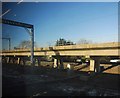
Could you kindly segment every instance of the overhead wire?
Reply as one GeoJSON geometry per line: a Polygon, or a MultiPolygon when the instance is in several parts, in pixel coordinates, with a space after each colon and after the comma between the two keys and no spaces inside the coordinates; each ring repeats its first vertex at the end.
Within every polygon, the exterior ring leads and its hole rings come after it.
{"type": "MultiPolygon", "coordinates": [[[[8,9],[8,10],[4,12],[4,13],[0,15],[0,19],[1,18],[5,15],[11,11],[12,11],[12,9],[8,9]]],[[[21,4],[23,1],[24,0],[21,0],[17,2],[17,5],[21,4]]]]}

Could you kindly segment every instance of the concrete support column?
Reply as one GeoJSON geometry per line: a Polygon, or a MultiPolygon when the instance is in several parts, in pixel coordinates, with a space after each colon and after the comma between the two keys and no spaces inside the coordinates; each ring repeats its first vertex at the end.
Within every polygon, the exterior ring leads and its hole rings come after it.
{"type": "Polygon", "coordinates": [[[7,57],[2,57],[2,59],[3,63],[7,63],[7,57]]]}
{"type": "Polygon", "coordinates": [[[16,64],[16,57],[14,57],[13,60],[13,64],[16,64]]]}
{"type": "Polygon", "coordinates": [[[10,61],[10,58],[8,56],[7,58],[7,63],[11,62],[10,61]]]}
{"type": "Polygon", "coordinates": [[[20,64],[20,58],[18,56],[17,60],[17,64],[20,64]]]}
{"type": "Polygon", "coordinates": [[[25,65],[25,61],[24,58],[21,58],[20,60],[20,64],[23,65],[25,65]]]}
{"type": "Polygon", "coordinates": [[[40,66],[40,59],[38,58],[34,58],[35,60],[35,64],[34,62],[35,66],[40,66]]]}
{"type": "Polygon", "coordinates": [[[10,63],[13,63],[13,58],[11,57],[10,59],[10,63]]]}
{"type": "Polygon", "coordinates": [[[92,60],[91,58],[90,63],[90,71],[94,71],[95,67],[95,60],[92,60]]]}
{"type": "Polygon", "coordinates": [[[100,72],[100,58],[96,58],[95,61],[95,72],[100,72]]]}
{"type": "Polygon", "coordinates": [[[41,62],[39,57],[37,60],[38,62],[38,66],[41,66],[41,62]]]}
{"type": "Polygon", "coordinates": [[[60,69],[64,69],[63,63],[63,59],[61,58],[59,59],[60,63],[60,69]]]}
{"type": "Polygon", "coordinates": [[[90,71],[99,72],[100,72],[100,58],[99,57],[95,57],[93,61],[93,59],[90,60],[90,71]]]}
{"type": "Polygon", "coordinates": [[[54,68],[58,67],[58,59],[54,58],[54,67],[53,65],[54,68]]]}
{"type": "Polygon", "coordinates": [[[23,65],[25,65],[25,60],[23,58],[22,62],[23,60],[23,65]]]}

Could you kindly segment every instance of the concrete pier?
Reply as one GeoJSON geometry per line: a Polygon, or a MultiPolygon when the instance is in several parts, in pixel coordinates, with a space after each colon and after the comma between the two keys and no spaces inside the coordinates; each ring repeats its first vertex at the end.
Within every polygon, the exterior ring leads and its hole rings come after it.
{"type": "Polygon", "coordinates": [[[7,63],[11,62],[10,61],[10,57],[7,57],[7,63]]]}
{"type": "Polygon", "coordinates": [[[95,61],[91,59],[90,62],[90,71],[94,71],[95,67],[95,61]]]}
{"type": "Polygon", "coordinates": [[[41,62],[39,57],[37,60],[38,64],[38,66],[41,66],[41,62]]]}
{"type": "Polygon", "coordinates": [[[18,56],[17,60],[17,64],[20,64],[20,58],[18,56]]]}
{"type": "Polygon", "coordinates": [[[101,58],[97,57],[95,59],[95,72],[100,72],[100,59],[101,58]]]}
{"type": "Polygon", "coordinates": [[[58,67],[58,59],[54,58],[54,68],[58,67]]]}
{"type": "Polygon", "coordinates": [[[90,71],[95,72],[100,72],[100,58],[99,57],[95,57],[95,59],[91,59],[90,62],[90,71]]]}

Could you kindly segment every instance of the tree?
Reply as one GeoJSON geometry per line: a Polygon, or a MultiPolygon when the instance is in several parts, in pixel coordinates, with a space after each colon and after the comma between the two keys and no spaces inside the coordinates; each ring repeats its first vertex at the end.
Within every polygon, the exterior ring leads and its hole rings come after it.
{"type": "MultiPolygon", "coordinates": [[[[21,42],[18,46],[18,48],[22,48],[26,49],[27,48],[31,48],[31,41],[27,40],[25,40],[21,42]]],[[[34,42],[34,47],[37,47],[36,42],[34,42]]]]}
{"type": "Polygon", "coordinates": [[[60,38],[61,39],[57,40],[55,46],[59,46],[68,45],[74,45],[74,43],[73,42],[69,40],[69,41],[64,40],[66,39],[60,38]]]}
{"type": "Polygon", "coordinates": [[[68,41],[67,40],[66,45],[74,45],[74,43],[70,41],[68,41]]]}
{"type": "Polygon", "coordinates": [[[60,39],[56,41],[56,46],[61,46],[66,44],[66,40],[62,38],[60,38],[60,39]]]}

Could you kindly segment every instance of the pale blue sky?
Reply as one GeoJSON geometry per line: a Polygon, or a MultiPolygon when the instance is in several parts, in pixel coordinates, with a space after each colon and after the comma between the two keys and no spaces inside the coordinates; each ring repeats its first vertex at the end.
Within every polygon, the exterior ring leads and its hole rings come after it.
{"type": "MultiPolygon", "coordinates": [[[[63,39],[74,41],[72,42],[76,43],[81,39],[87,39],[92,41],[93,42],[101,43],[102,42],[113,42],[118,41],[118,3],[116,2],[95,2],[76,2],[78,3],[70,2],[64,2],[59,3],[53,2],[42,3],[44,2],[38,3],[31,3],[29,2],[25,3],[25,2],[18,5],[15,3],[3,3],[3,12],[4,12],[9,9],[11,9],[12,10],[3,17],[9,19],[23,22],[33,24],[35,28],[35,42],[36,42],[38,46],[44,47],[50,45],[54,45],[56,40],[60,38],[65,38],[63,39]]],[[[24,29],[25,28],[11,26],[5,25],[3,25],[3,37],[9,35],[12,39],[12,41],[13,47],[18,45],[22,40],[29,40],[29,36],[24,29]]],[[[8,43],[5,40],[4,43],[8,43]]]]}

